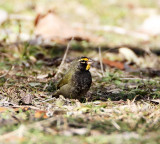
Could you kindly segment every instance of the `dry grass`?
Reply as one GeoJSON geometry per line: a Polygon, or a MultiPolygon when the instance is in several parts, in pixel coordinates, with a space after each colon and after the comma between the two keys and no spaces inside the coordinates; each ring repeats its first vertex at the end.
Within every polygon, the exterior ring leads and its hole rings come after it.
{"type": "MultiPolygon", "coordinates": [[[[149,8],[158,8],[157,1],[151,1],[137,0],[132,3],[127,0],[120,1],[115,1],[115,3],[94,1],[89,0],[69,1],[63,0],[55,3],[48,0],[35,1],[29,2],[25,0],[13,0],[12,2],[5,0],[0,2],[0,7],[6,10],[12,17],[0,26],[1,37],[0,46],[0,143],[42,143],[69,144],[73,143],[82,144],[104,144],[108,143],[115,144],[147,144],[153,144],[160,143],[160,104],[159,100],[160,96],[160,81],[159,77],[151,77],[159,74],[159,71],[156,71],[159,58],[151,53],[140,57],[143,59],[143,64],[138,67],[133,64],[135,73],[120,70],[104,65],[102,59],[107,58],[120,60],[118,53],[106,53],[109,51],[103,51],[103,48],[99,49],[99,58],[96,51],[98,46],[94,46],[84,41],[76,43],[74,40],[72,44],[69,43],[67,51],[71,45],[67,57],[64,55],[63,65],[64,71],[69,68],[70,62],[76,57],[82,55],[91,56],[94,60],[94,64],[91,69],[93,79],[93,83],[86,101],[82,102],[75,100],[66,99],[61,96],[58,98],[52,98],[52,94],[55,90],[55,81],[53,81],[62,59],[66,46],[53,43],[45,45],[41,40],[34,39],[30,40],[33,36],[34,28],[33,22],[37,12],[43,12],[54,8],[59,15],[71,22],[82,22],[86,24],[90,23],[96,25],[109,25],[132,29],[136,29],[150,12],[149,8]],[[141,6],[142,13],[139,16],[135,11],[141,6]],[[142,66],[146,67],[151,65],[151,69],[142,69],[143,74],[140,74],[142,66]],[[26,36],[29,38],[30,41],[22,42],[26,36]]],[[[159,46],[159,37],[151,39],[146,43],[128,36],[111,33],[100,32],[93,32],[104,37],[108,46],[124,44],[135,45],[152,48],[159,46]]]]}

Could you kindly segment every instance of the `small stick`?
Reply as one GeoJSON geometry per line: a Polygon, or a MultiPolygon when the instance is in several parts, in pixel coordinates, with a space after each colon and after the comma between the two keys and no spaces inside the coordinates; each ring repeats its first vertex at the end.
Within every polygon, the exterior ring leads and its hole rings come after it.
{"type": "Polygon", "coordinates": [[[11,66],[11,67],[7,72],[0,76],[0,78],[4,77],[8,74],[9,74],[10,71],[13,70],[14,66],[11,66]]]}
{"type": "Polygon", "coordinates": [[[99,51],[99,56],[100,64],[101,68],[102,76],[104,76],[104,70],[102,60],[101,47],[98,47],[99,51]]]}
{"type": "Polygon", "coordinates": [[[47,102],[55,99],[55,97],[45,100],[39,102],[47,102]]]}
{"type": "Polygon", "coordinates": [[[55,76],[56,79],[58,75],[62,70],[62,67],[65,61],[68,51],[70,47],[70,45],[72,41],[73,39],[74,41],[74,37],[72,37],[72,38],[69,42],[67,46],[66,50],[61,63],[57,72],[55,76]]]}

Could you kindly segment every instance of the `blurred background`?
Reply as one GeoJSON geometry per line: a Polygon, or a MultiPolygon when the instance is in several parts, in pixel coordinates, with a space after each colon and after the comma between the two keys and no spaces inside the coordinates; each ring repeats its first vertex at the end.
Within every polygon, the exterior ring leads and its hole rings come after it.
{"type": "MultiPolygon", "coordinates": [[[[103,50],[124,47],[134,50],[141,49],[135,52],[139,53],[151,51],[159,55],[159,50],[160,18],[159,11],[160,4],[160,0],[136,0],[132,2],[128,0],[103,0],[99,1],[95,0],[76,0],[78,1],[70,0],[71,1],[63,0],[56,1],[54,0],[33,0],[29,1],[25,0],[2,0],[0,3],[0,34],[1,45],[11,44],[15,43],[26,42],[30,45],[28,49],[31,47],[32,51],[29,55],[34,57],[37,53],[35,46],[52,47],[52,57],[56,55],[62,55],[62,53],[56,51],[61,51],[60,49],[65,45],[66,45],[73,36],[75,40],[72,45],[72,49],[77,50],[81,50],[84,52],[90,48],[90,55],[91,57],[95,55],[94,50],[101,46],[103,50]]],[[[20,51],[24,51],[24,48],[19,47],[17,51],[15,45],[14,48],[6,49],[9,59],[19,59],[21,56],[20,51]]],[[[44,49],[40,52],[44,54],[44,49]]],[[[121,53],[126,53],[123,49],[121,53]]],[[[76,55],[82,55],[81,53],[76,55]]],[[[123,57],[127,58],[123,54],[123,57]]],[[[114,59],[113,57],[108,59],[114,59]]]]}
{"type": "MultiPolygon", "coordinates": [[[[110,49],[115,49],[112,51],[119,51],[121,57],[116,59],[105,52],[102,55],[108,59],[115,60],[125,60],[133,61],[139,64],[146,63],[134,56],[135,52],[138,56],[150,51],[159,56],[160,30],[160,9],[159,11],[160,4],[160,0],[136,0],[132,2],[128,0],[77,0],[78,1],[70,0],[71,1],[63,0],[56,1],[54,0],[33,0],[29,1],[25,0],[2,0],[0,3],[0,40],[3,47],[0,54],[12,61],[30,57],[34,59],[40,52],[43,56],[46,52],[51,57],[58,56],[62,56],[67,43],[74,37],[72,44],[72,49],[69,53],[71,53],[73,49],[77,51],[73,55],[79,56],[89,50],[90,51],[88,56],[95,57],[98,46],[102,47],[102,51],[110,49]],[[24,46],[17,46],[12,44],[25,42],[28,44],[27,48],[28,54],[26,54],[25,50],[24,46]],[[50,47],[49,52],[41,47],[50,47]],[[129,50],[132,56],[126,57],[129,50]],[[25,53],[26,55],[22,57],[22,53],[25,53]],[[118,49],[124,47],[127,49],[118,49]],[[7,49],[3,48],[7,45],[7,49]],[[78,53],[79,49],[82,53],[78,53]]],[[[151,66],[155,65],[155,62],[151,66]]]]}

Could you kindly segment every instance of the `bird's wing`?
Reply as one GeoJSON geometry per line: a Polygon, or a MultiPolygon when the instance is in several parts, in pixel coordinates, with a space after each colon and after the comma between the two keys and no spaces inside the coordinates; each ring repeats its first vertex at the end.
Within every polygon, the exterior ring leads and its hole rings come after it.
{"type": "Polygon", "coordinates": [[[72,78],[73,73],[74,75],[76,65],[77,63],[75,61],[71,63],[71,69],[70,67],[69,71],[66,72],[66,73],[58,83],[57,85],[57,89],[58,89],[64,85],[70,82],[72,78]]]}

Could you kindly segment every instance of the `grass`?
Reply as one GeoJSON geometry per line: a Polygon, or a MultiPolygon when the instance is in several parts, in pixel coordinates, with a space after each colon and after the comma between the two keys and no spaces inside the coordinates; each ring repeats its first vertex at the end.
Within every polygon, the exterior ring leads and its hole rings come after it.
{"type": "MultiPolygon", "coordinates": [[[[24,123],[20,125],[4,126],[1,129],[1,133],[4,134],[11,131],[21,131],[18,129],[21,129],[22,136],[18,138],[15,138],[15,141],[19,141],[21,143],[27,143],[28,141],[31,143],[37,142],[42,143],[70,143],[68,142],[75,143],[73,142],[82,143],[86,142],[89,143],[107,143],[105,142],[114,143],[145,143],[149,140],[149,143],[154,143],[159,141],[159,132],[160,134],[159,127],[160,123],[159,118],[159,105],[156,106],[149,103],[143,102],[134,102],[128,101],[128,104],[118,104],[118,105],[108,101],[105,107],[100,106],[102,102],[92,102],[87,104],[85,103],[80,106],[78,110],[74,108],[76,104],[71,104],[72,108],[72,113],[65,114],[60,114],[55,117],[51,117],[50,119],[39,120],[31,123],[24,123]],[[83,110],[86,105],[88,110],[83,110]],[[81,130],[83,132],[80,134],[81,130]],[[156,135],[152,134],[156,133],[156,135]]],[[[20,111],[19,115],[26,114],[26,112],[20,111]]],[[[31,122],[31,118],[27,119],[31,122]]],[[[14,134],[10,136],[14,138],[14,134]]],[[[8,115],[12,114],[11,112],[7,114],[8,115]]],[[[65,109],[62,107],[58,109],[65,109]]]]}
{"type": "MultiPolygon", "coordinates": [[[[102,77],[96,50],[98,46],[84,41],[80,42],[72,41],[71,48],[67,57],[67,61],[64,66],[64,72],[67,70],[70,63],[75,56],[86,55],[95,58],[95,64],[90,70],[93,77],[93,83],[90,92],[90,96],[87,101],[81,102],[74,100],[66,99],[62,97],[56,99],[52,99],[52,95],[55,90],[55,85],[54,76],[61,61],[66,45],[53,42],[48,45],[36,45],[32,44],[28,41],[24,41],[18,39],[19,31],[27,33],[31,37],[34,30],[33,21],[15,20],[7,20],[0,28],[14,32],[11,34],[2,33],[0,43],[0,143],[18,143],[27,144],[42,143],[69,144],[73,143],[82,144],[95,144],[93,143],[104,144],[108,143],[111,144],[153,144],[160,143],[160,123],[159,112],[160,106],[158,101],[160,97],[159,77],[151,77],[146,74],[140,76],[140,74],[127,72],[123,70],[118,70],[107,66],[105,76],[102,77]],[[23,27],[20,29],[19,24],[23,27]]],[[[136,8],[148,9],[153,8],[157,8],[156,1],[152,1],[136,0],[133,2],[126,0],[111,2],[113,1],[100,0],[102,1],[90,0],[67,1],[65,0],[56,2],[48,0],[33,1],[29,2],[25,0],[13,0],[12,2],[5,0],[0,2],[0,7],[10,14],[14,14],[35,17],[37,8],[42,8],[44,12],[54,7],[58,15],[62,17],[67,17],[68,21],[72,21],[97,24],[96,22],[101,25],[108,25],[124,27],[128,29],[135,29],[147,16],[147,14],[137,15],[134,13],[136,8]],[[85,15],[77,14],[80,6],[85,11],[85,15]],[[67,8],[63,7],[64,3],[67,5],[67,8]]],[[[129,36],[112,33],[101,32],[94,32],[94,34],[104,37],[108,46],[125,44],[144,46],[145,44],[140,40],[135,39],[129,36]]],[[[152,48],[159,45],[159,38],[151,40],[148,45],[152,48]]],[[[102,54],[106,59],[105,55],[108,51],[103,51],[102,54]]],[[[116,53],[114,57],[119,57],[116,53]]],[[[112,56],[110,59],[114,59],[112,56]]]]}

